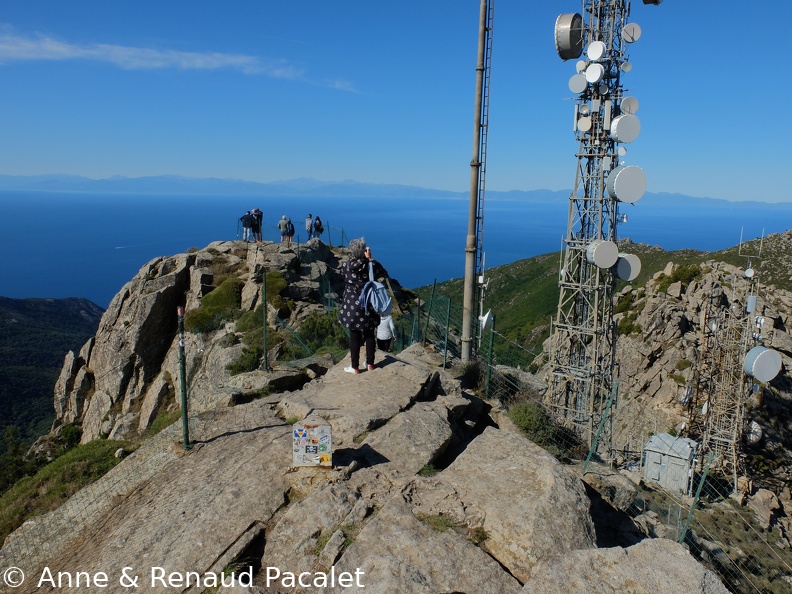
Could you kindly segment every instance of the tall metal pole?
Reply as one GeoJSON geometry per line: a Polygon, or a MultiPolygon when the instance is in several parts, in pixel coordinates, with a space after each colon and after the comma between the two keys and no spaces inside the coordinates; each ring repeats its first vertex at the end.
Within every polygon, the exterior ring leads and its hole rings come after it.
{"type": "Polygon", "coordinates": [[[179,370],[181,389],[182,429],[183,427],[183,447],[186,449],[191,449],[192,445],[189,438],[188,407],[187,402],[186,379],[186,370],[184,344],[185,344],[184,327],[184,308],[180,306],[177,308],[179,339],[179,370]]]}
{"type": "Polygon", "coordinates": [[[476,314],[475,301],[477,238],[477,220],[479,189],[481,130],[481,118],[483,97],[487,32],[488,0],[481,0],[478,43],[477,73],[474,126],[471,164],[468,227],[465,250],[466,257],[463,296],[463,319],[461,345],[461,361],[469,361],[472,350],[472,330],[476,314]]]}

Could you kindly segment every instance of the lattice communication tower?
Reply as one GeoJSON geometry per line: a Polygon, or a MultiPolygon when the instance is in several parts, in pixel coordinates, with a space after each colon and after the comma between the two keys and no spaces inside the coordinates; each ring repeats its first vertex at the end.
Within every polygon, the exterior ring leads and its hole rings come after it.
{"type": "Polygon", "coordinates": [[[741,459],[745,421],[744,417],[745,403],[758,382],[769,382],[780,372],[782,363],[780,352],[765,347],[764,318],[757,310],[759,287],[758,275],[750,262],[761,255],[761,241],[758,253],[751,255],[743,253],[743,245],[741,240],[740,255],[747,257],[745,272],[731,279],[731,297],[721,286],[714,287],[703,313],[701,348],[702,355],[699,365],[694,421],[700,410],[702,418],[700,461],[712,459],[711,468],[727,477],[731,482],[734,493],[739,490],[738,478],[746,472],[741,459]]]}
{"type": "MultiPolygon", "coordinates": [[[[556,414],[592,446],[597,432],[603,429],[600,444],[610,444],[610,415],[614,401],[615,327],[613,321],[613,296],[617,277],[630,282],[641,272],[638,256],[618,252],[617,230],[619,203],[634,204],[646,191],[646,178],[641,168],[623,163],[626,151],[623,145],[636,139],[640,130],[637,99],[623,94],[622,75],[632,69],[628,54],[629,46],[640,38],[641,30],[637,24],[628,22],[631,0],[584,0],[581,13],[561,14],[555,24],[556,49],[563,60],[575,60],[576,72],[569,80],[569,89],[574,95],[574,132],[579,145],[575,183],[569,199],[568,224],[559,279],[560,297],[552,331],[549,402],[556,414]]],[[[659,4],[662,0],[644,0],[644,4],[659,4]]]]}

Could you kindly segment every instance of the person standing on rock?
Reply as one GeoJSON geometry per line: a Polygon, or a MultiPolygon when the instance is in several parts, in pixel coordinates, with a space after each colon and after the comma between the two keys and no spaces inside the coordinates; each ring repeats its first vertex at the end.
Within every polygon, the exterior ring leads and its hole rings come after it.
{"type": "Polygon", "coordinates": [[[306,241],[310,240],[313,236],[313,232],[314,228],[312,215],[309,213],[305,221],[305,228],[307,233],[307,237],[306,241]]]}
{"type": "Polygon", "coordinates": [[[239,219],[242,223],[243,229],[243,241],[248,242],[250,239],[251,229],[254,219],[250,211],[246,211],[246,213],[239,219]]]}
{"type": "Polygon", "coordinates": [[[278,223],[278,227],[280,231],[281,243],[286,243],[288,235],[289,227],[289,223],[286,216],[287,215],[283,215],[281,219],[278,223]]]}
{"type": "Polygon", "coordinates": [[[263,214],[261,210],[257,208],[254,208],[251,213],[253,218],[253,222],[251,227],[254,241],[258,242],[262,242],[262,237],[261,233],[263,220],[263,214]]]}
{"type": "Polygon", "coordinates": [[[314,233],[313,237],[318,238],[320,237],[324,230],[322,222],[319,216],[317,215],[314,220],[314,233]]]}
{"type": "Polygon", "coordinates": [[[345,368],[344,372],[359,374],[360,350],[365,343],[366,363],[366,368],[370,371],[374,369],[374,362],[376,349],[375,336],[375,331],[380,321],[379,315],[367,307],[360,307],[359,298],[364,285],[369,279],[369,262],[373,263],[373,273],[375,278],[387,277],[387,272],[377,261],[373,259],[371,250],[366,244],[363,237],[349,241],[349,248],[352,256],[342,264],[341,269],[344,280],[344,291],[340,315],[342,325],[349,329],[349,336],[351,365],[345,368]]]}

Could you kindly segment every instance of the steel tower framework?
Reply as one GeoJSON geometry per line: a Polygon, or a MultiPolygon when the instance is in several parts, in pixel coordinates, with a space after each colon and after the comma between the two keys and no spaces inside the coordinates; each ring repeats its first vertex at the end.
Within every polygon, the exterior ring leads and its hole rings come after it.
{"type": "MultiPolygon", "coordinates": [[[[707,304],[702,322],[703,338],[695,412],[702,410],[698,407],[703,403],[700,461],[712,455],[712,467],[731,480],[734,493],[738,491],[738,478],[744,471],[741,457],[745,403],[756,380],[767,381],[778,372],[773,364],[767,365],[759,374],[766,373],[767,377],[755,377],[746,371],[746,361],[750,361],[750,353],[763,342],[764,317],[756,312],[759,284],[749,256],[745,274],[731,279],[732,297],[727,303],[722,289],[717,288],[707,304]]],[[[766,355],[773,356],[769,349],[766,355]]]]}
{"type": "MultiPolygon", "coordinates": [[[[612,265],[604,267],[592,261],[592,247],[597,247],[596,242],[609,242],[616,250],[618,209],[618,200],[606,191],[607,176],[619,165],[618,142],[611,136],[611,123],[621,112],[623,93],[621,77],[627,57],[626,42],[622,35],[630,13],[630,0],[591,0],[583,2],[582,47],[590,47],[594,41],[604,43],[604,55],[597,62],[603,69],[602,79],[584,87],[575,99],[576,135],[579,142],[575,183],[569,199],[568,222],[559,281],[560,294],[551,345],[551,379],[549,402],[559,416],[572,425],[590,447],[593,442],[595,429],[599,426],[613,387],[615,334],[613,318],[613,298],[616,279],[612,265]],[[584,127],[578,123],[581,113],[588,118],[584,127]]],[[[601,442],[610,443],[610,423],[605,420],[601,442]]]]}

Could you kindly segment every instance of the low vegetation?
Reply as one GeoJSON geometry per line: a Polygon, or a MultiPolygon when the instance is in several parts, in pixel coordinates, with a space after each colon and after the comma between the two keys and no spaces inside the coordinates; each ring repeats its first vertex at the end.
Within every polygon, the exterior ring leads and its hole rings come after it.
{"type": "Polygon", "coordinates": [[[87,444],[74,447],[41,468],[32,476],[28,476],[19,481],[0,497],[0,543],[11,532],[20,526],[29,518],[55,509],[79,489],[93,482],[103,475],[119,462],[120,458],[115,458],[115,452],[122,447],[126,453],[133,449],[133,445],[127,441],[95,440],[87,444]]]}

